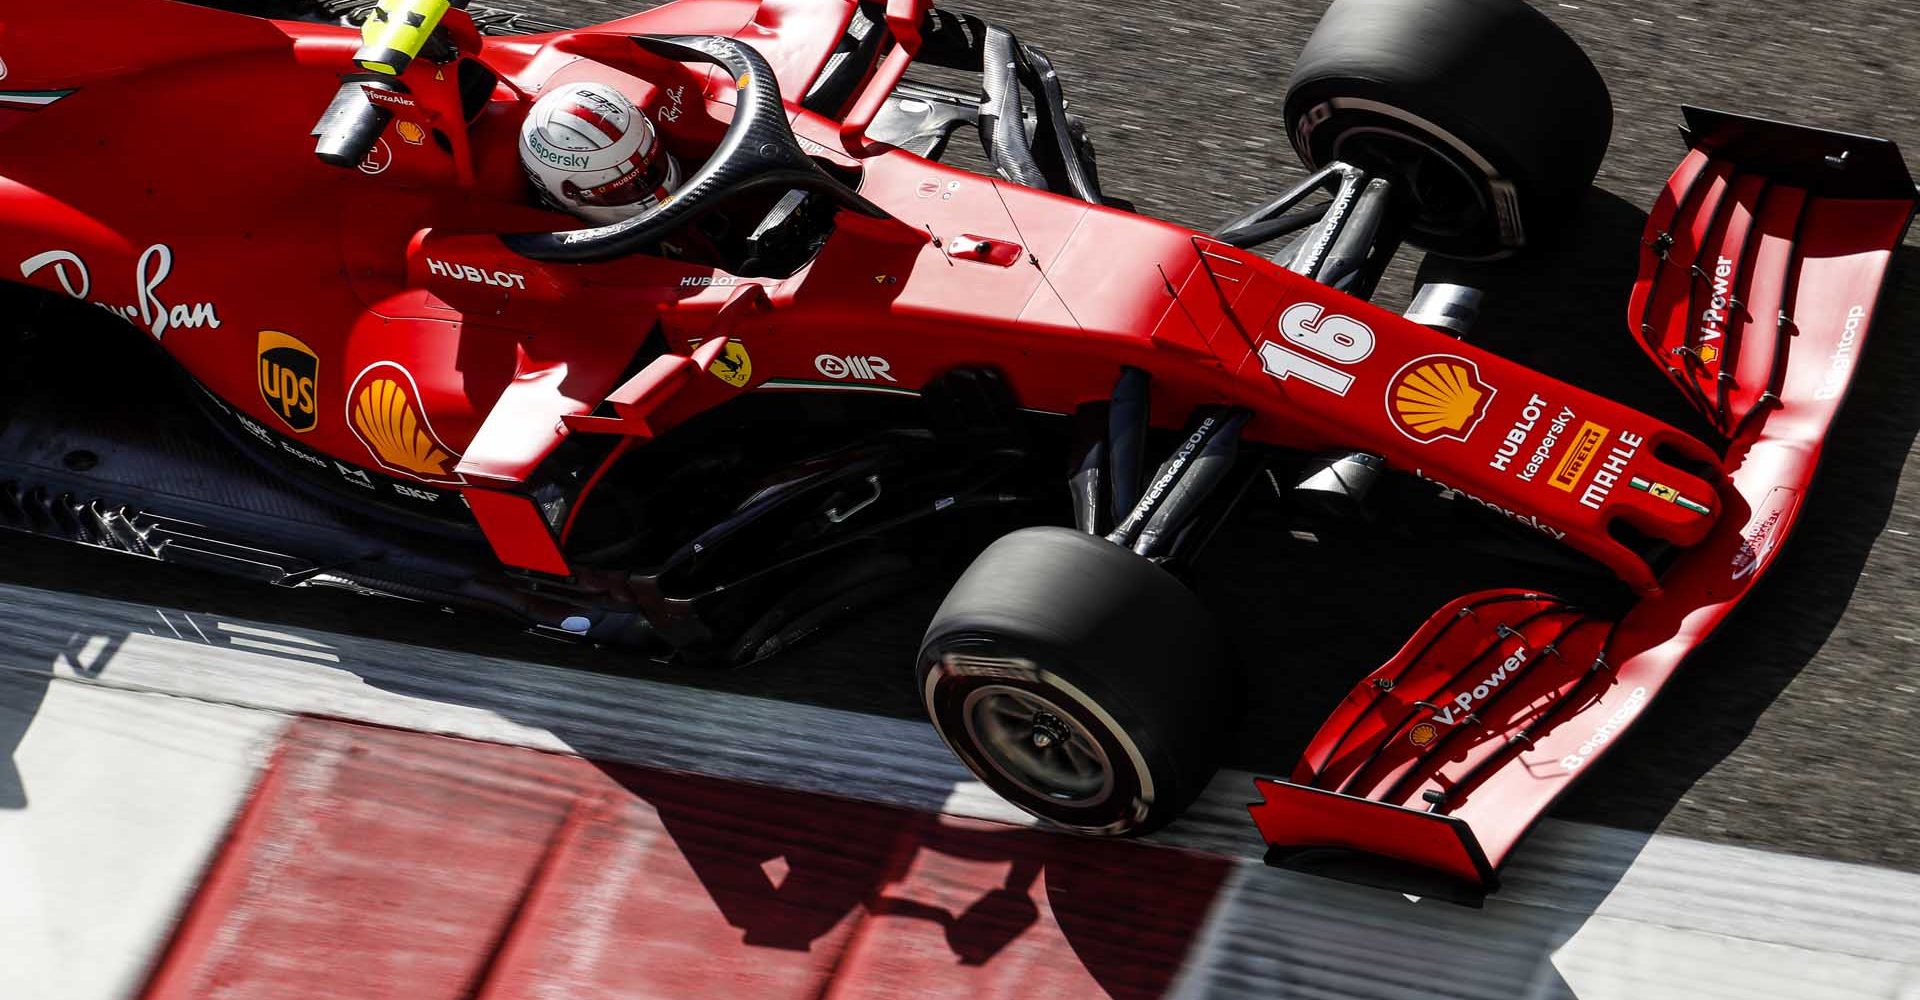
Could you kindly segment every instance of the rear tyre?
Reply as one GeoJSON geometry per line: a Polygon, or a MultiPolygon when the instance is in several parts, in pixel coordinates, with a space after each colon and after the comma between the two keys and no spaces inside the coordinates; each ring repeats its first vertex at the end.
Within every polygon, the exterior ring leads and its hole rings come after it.
{"type": "Polygon", "coordinates": [[[952,589],[927,631],[918,663],[918,679],[928,713],[945,741],[982,782],[1025,811],[1077,832],[1108,837],[1143,834],[1172,820],[1202,791],[1217,765],[1230,679],[1217,630],[1196,595],[1158,565],[1097,537],[1062,528],[1027,528],[1004,537],[985,550],[952,589]]]}
{"type": "Polygon", "coordinates": [[[1311,169],[1340,159],[1394,179],[1398,193],[1413,205],[1409,241],[1441,254],[1478,259],[1505,256],[1537,241],[1563,221],[1593,181],[1611,136],[1612,108],[1605,82],[1576,42],[1523,0],[1334,0],[1302,52],[1288,86],[1285,104],[1286,127],[1297,153],[1311,169]]]}

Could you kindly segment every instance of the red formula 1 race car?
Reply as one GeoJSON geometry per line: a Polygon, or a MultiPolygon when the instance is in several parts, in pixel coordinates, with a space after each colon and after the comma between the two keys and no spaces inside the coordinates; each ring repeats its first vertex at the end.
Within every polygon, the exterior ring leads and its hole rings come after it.
{"type": "Polygon", "coordinates": [[[1828,429],[1865,347],[1886,265],[1916,206],[1900,154],[1885,141],[1688,108],[1686,157],[1648,218],[1628,331],[1694,410],[1669,421],[1526,367],[1468,338],[1477,292],[1430,283],[1401,316],[1368,301],[1402,242],[1459,258],[1503,257],[1563,221],[1595,175],[1612,127],[1608,91],[1576,45],[1522,0],[1336,0],[1301,56],[1286,91],[1284,126],[1312,178],[1208,235],[1149,218],[1102,192],[1090,143],[1045,54],[998,27],[915,0],[685,0],[585,30],[490,36],[461,2],[383,0],[359,26],[264,18],[165,0],[20,5],[0,16],[0,260],[7,280],[0,523],[263,579],[510,610],[535,627],[597,641],[651,643],[694,661],[743,663],[777,651],[862,595],[892,589],[949,555],[973,559],[926,632],[917,677],[934,725],[980,779],[1029,812],[1083,834],[1138,834],[1175,818],[1210,778],[1238,684],[1223,632],[1186,582],[1201,548],[1249,497],[1325,530],[1345,519],[1372,533],[1444,507],[1448,533],[1510,553],[1512,586],[1460,595],[1350,692],[1285,779],[1259,781],[1253,817],[1277,864],[1462,900],[1478,899],[1535,818],[1603,754],[1763,574],[1796,522],[1828,429]],[[978,131],[991,174],[939,162],[962,131],[978,131]],[[225,436],[205,437],[174,418],[196,408],[225,436]],[[970,81],[954,87],[904,77],[915,65],[970,81]]]}

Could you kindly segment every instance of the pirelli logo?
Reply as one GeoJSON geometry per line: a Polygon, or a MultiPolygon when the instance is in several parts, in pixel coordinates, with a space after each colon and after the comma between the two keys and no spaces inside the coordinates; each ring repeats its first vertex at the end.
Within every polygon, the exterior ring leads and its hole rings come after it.
{"type": "Polygon", "coordinates": [[[1610,433],[1610,429],[1585,420],[1572,438],[1567,451],[1553,471],[1549,481],[1554,488],[1570,493],[1574,491],[1591,462],[1610,433]]]}

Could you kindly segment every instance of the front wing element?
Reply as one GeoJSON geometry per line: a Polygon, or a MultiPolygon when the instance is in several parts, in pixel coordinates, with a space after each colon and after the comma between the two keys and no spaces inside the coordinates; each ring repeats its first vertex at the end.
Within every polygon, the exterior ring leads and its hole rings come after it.
{"type": "MultiPolygon", "coordinates": [[[[1709,535],[1674,558],[1655,589],[1616,620],[1588,615],[1550,595],[1491,590],[1461,598],[1437,613],[1394,658],[1350,693],[1316,735],[1288,780],[1257,779],[1262,801],[1249,806],[1274,864],[1473,904],[1497,886],[1498,869],[1542,813],[1626,731],[1681,663],[1753,588],[1777,554],[1800,514],[1827,433],[1858,366],[1887,266],[1916,209],[1915,186],[1891,142],[1687,108],[1689,152],[1649,217],[1630,317],[1635,334],[1663,369],[1727,438],[1721,511],[1709,535]]],[[[1657,495],[1661,484],[1634,485],[1657,495]]]]}
{"type": "Polygon", "coordinates": [[[1608,655],[1617,624],[1546,594],[1507,590],[1476,593],[1452,602],[1428,620],[1393,659],[1369,676],[1342,701],[1309,746],[1288,782],[1259,780],[1263,801],[1250,808],[1270,844],[1269,863],[1471,903],[1494,885],[1495,868],[1466,812],[1486,810],[1489,799],[1513,794],[1499,787],[1516,761],[1525,775],[1520,790],[1569,780],[1646,700],[1642,688],[1620,692],[1608,655]]]}
{"type": "Polygon", "coordinates": [[[1902,239],[1915,205],[1915,186],[1895,146],[1888,141],[1687,107],[1685,131],[1691,150],[1661,193],[1649,217],[1629,314],[1639,341],[1685,395],[1728,439],[1741,439],[1749,425],[1792,398],[1796,411],[1785,419],[1831,418],[1855,365],[1893,249],[1902,239]]]}

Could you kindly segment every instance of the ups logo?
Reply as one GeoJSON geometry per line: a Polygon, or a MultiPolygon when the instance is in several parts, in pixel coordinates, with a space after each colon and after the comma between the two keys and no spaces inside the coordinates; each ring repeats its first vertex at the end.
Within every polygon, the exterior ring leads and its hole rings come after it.
{"type": "Polygon", "coordinates": [[[274,414],[295,433],[304,433],[316,426],[318,417],[317,398],[318,357],[307,345],[290,335],[274,331],[261,331],[258,340],[258,380],[263,399],[274,414]]]}

